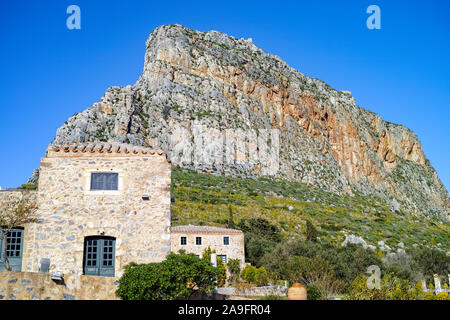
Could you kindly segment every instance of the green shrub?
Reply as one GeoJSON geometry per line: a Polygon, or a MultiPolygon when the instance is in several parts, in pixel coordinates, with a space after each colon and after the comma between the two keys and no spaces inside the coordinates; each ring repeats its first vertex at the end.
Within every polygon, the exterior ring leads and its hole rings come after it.
{"type": "Polygon", "coordinates": [[[239,259],[229,259],[227,263],[227,267],[230,274],[229,281],[232,283],[238,282],[241,269],[240,271],[240,263],[239,259]]]}
{"type": "Polygon", "coordinates": [[[308,286],[307,289],[307,299],[310,300],[320,300],[322,297],[321,292],[317,285],[311,284],[313,285],[308,286]]]}
{"type": "MultiPolygon", "coordinates": [[[[217,256],[216,257],[217,267],[218,271],[217,280],[217,285],[222,288],[225,284],[226,280],[226,267],[222,260],[222,259],[217,256]]],[[[208,246],[204,251],[201,258],[211,263],[211,254],[216,252],[217,251],[213,250],[208,246]]]]}
{"type": "Polygon", "coordinates": [[[189,297],[193,293],[195,285],[203,293],[211,293],[215,287],[218,274],[218,270],[212,266],[210,262],[200,259],[193,254],[186,254],[181,249],[179,254],[171,253],[167,255],[166,260],[159,263],[140,264],[132,263],[124,267],[125,271],[119,281],[119,285],[115,295],[125,300],[163,300],[184,299],[189,297]]]}
{"type": "Polygon", "coordinates": [[[266,270],[263,266],[256,269],[255,280],[255,281],[258,286],[262,286],[267,285],[268,281],[268,275],[266,270]]]}
{"type": "Polygon", "coordinates": [[[254,283],[255,285],[262,286],[266,285],[268,282],[268,275],[266,269],[263,267],[256,268],[256,267],[251,265],[247,265],[242,271],[241,274],[241,278],[249,283],[254,283]]]}
{"type": "Polygon", "coordinates": [[[218,287],[222,287],[225,285],[226,281],[226,266],[223,262],[221,258],[217,257],[217,272],[218,270],[217,279],[217,285],[218,287]]]}
{"type": "Polygon", "coordinates": [[[369,289],[367,282],[367,277],[363,275],[360,275],[353,281],[349,291],[348,298],[354,300],[421,300],[423,299],[428,300],[437,298],[438,299],[446,299],[449,297],[442,295],[438,297],[429,292],[424,294],[420,282],[413,287],[408,280],[399,278],[391,274],[388,274],[380,279],[380,288],[369,289]]]}
{"type": "Polygon", "coordinates": [[[309,219],[306,222],[306,239],[313,242],[317,241],[317,234],[318,234],[317,230],[309,219]]]}
{"type": "Polygon", "coordinates": [[[256,278],[256,267],[255,267],[251,265],[246,265],[242,271],[241,274],[241,278],[245,281],[249,282],[250,283],[254,283],[256,278]]]}
{"type": "Polygon", "coordinates": [[[260,267],[262,264],[261,260],[264,255],[269,254],[273,251],[277,244],[275,241],[250,233],[245,233],[245,249],[246,261],[250,262],[253,265],[260,267]]]}
{"type": "Polygon", "coordinates": [[[440,250],[432,249],[425,247],[419,248],[413,248],[407,249],[407,253],[411,258],[411,269],[421,273],[425,276],[425,280],[432,283],[434,274],[445,275],[450,274],[450,256],[440,250]]]}
{"type": "Polygon", "coordinates": [[[270,277],[276,280],[280,279],[292,281],[296,281],[301,280],[293,274],[300,269],[300,266],[294,264],[307,260],[288,260],[294,257],[312,258],[319,257],[323,259],[333,271],[335,279],[345,282],[344,290],[350,286],[356,275],[366,272],[368,266],[373,265],[383,266],[381,259],[376,254],[369,249],[365,249],[360,245],[350,244],[341,248],[336,247],[328,243],[320,242],[303,241],[299,238],[295,238],[285,242],[279,243],[273,251],[262,258],[261,262],[267,269],[270,277]]]}

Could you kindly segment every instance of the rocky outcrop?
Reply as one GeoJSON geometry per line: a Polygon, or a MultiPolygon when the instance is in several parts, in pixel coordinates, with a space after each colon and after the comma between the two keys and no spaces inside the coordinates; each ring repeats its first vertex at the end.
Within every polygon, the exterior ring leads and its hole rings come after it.
{"type": "Polygon", "coordinates": [[[271,175],[313,184],[325,190],[337,193],[372,194],[383,198],[392,205],[393,210],[403,209],[419,214],[443,218],[448,214],[450,202],[448,193],[423,153],[419,140],[409,128],[382,120],[380,116],[357,106],[350,92],[335,90],[320,80],[307,77],[289,66],[278,57],[267,53],[255,46],[251,40],[238,39],[215,31],[199,32],[177,25],[167,25],[156,28],[150,35],[146,43],[145,62],[142,74],[134,85],[109,88],[99,102],[86,110],[69,118],[58,130],[54,143],[78,141],[116,141],[164,149],[174,164],[206,172],[242,175],[271,175]]]}

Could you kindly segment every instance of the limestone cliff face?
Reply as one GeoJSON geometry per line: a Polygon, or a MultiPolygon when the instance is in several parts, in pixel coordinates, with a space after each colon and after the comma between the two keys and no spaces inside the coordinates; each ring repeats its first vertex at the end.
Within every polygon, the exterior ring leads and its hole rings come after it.
{"type": "Polygon", "coordinates": [[[447,217],[450,203],[449,195],[423,153],[419,140],[409,128],[383,121],[377,114],[358,107],[350,92],[335,90],[320,80],[307,77],[290,67],[278,57],[267,53],[255,46],[251,40],[237,39],[215,31],[199,32],[177,25],[160,26],[151,33],[146,43],[144,71],[135,85],[109,88],[101,100],[88,109],[71,117],[58,131],[53,143],[80,141],[111,140],[160,148],[166,151],[173,163],[207,172],[241,175],[269,175],[310,183],[331,192],[373,194],[391,203],[394,210],[401,208],[416,213],[436,217],[447,217]]]}

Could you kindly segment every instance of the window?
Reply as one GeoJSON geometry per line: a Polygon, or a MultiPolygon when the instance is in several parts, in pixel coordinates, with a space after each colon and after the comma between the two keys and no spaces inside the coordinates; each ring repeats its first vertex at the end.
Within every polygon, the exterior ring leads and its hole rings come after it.
{"type": "Polygon", "coordinates": [[[223,244],[225,245],[229,245],[229,237],[227,236],[226,235],[223,239],[223,244]]]}
{"type": "Polygon", "coordinates": [[[187,238],[185,237],[181,237],[180,244],[182,245],[186,245],[187,243],[187,238]]]}
{"type": "Polygon", "coordinates": [[[102,172],[92,172],[91,175],[91,182],[90,189],[93,190],[118,190],[118,173],[102,172]]]}
{"type": "Polygon", "coordinates": [[[217,257],[221,259],[223,263],[225,263],[226,265],[227,261],[227,256],[225,255],[218,255],[217,257]]]}
{"type": "MultiPolygon", "coordinates": [[[[21,271],[22,262],[23,240],[24,228],[14,228],[7,234],[6,241],[6,253],[8,258],[8,262],[13,272],[14,271],[21,271]]],[[[4,253],[4,249],[3,245],[4,245],[2,237],[0,237],[0,270],[6,270],[4,253]]],[[[0,235],[3,236],[3,232],[0,228],[0,235]]]]}
{"type": "Polygon", "coordinates": [[[201,245],[202,243],[202,238],[200,237],[196,237],[196,245],[201,245]]]}
{"type": "Polygon", "coordinates": [[[83,270],[85,275],[110,276],[114,276],[115,248],[115,238],[109,237],[103,237],[91,236],[85,238],[84,253],[84,266],[83,270]]]}

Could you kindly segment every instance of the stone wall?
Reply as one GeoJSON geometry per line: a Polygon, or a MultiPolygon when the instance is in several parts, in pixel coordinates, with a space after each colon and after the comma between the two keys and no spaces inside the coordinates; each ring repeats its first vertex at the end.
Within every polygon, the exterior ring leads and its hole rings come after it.
{"type": "Polygon", "coordinates": [[[6,190],[0,190],[0,207],[4,207],[3,206],[6,201],[20,199],[23,197],[25,198],[29,198],[31,200],[35,200],[36,198],[37,192],[36,190],[32,190],[12,189],[8,189],[6,190]]]}
{"type": "Polygon", "coordinates": [[[58,149],[48,148],[46,157],[41,161],[37,198],[38,204],[37,214],[41,222],[26,227],[22,271],[39,272],[39,263],[41,258],[50,258],[50,273],[74,274],[83,275],[83,263],[84,241],[86,236],[108,236],[116,238],[115,251],[115,276],[120,276],[123,272],[123,267],[130,262],[145,263],[162,261],[170,250],[170,164],[163,153],[153,152],[106,152],[100,152],[101,148],[92,148],[86,152],[79,149],[58,149]],[[106,172],[117,172],[119,176],[118,191],[90,191],[90,174],[97,171],[106,172]],[[148,200],[142,199],[144,194],[149,196],[148,200]]]}
{"type": "Polygon", "coordinates": [[[109,300],[120,299],[114,294],[118,286],[117,278],[111,277],[82,276],[78,275],[64,275],[64,284],[58,284],[51,279],[51,274],[45,273],[23,272],[14,272],[0,271],[0,300],[109,300]]]}
{"type": "Polygon", "coordinates": [[[283,286],[267,285],[269,286],[257,287],[253,287],[245,289],[237,289],[233,287],[224,287],[215,289],[215,293],[229,296],[234,295],[251,297],[254,296],[266,296],[271,295],[282,296],[286,296],[288,288],[283,286]]]}

